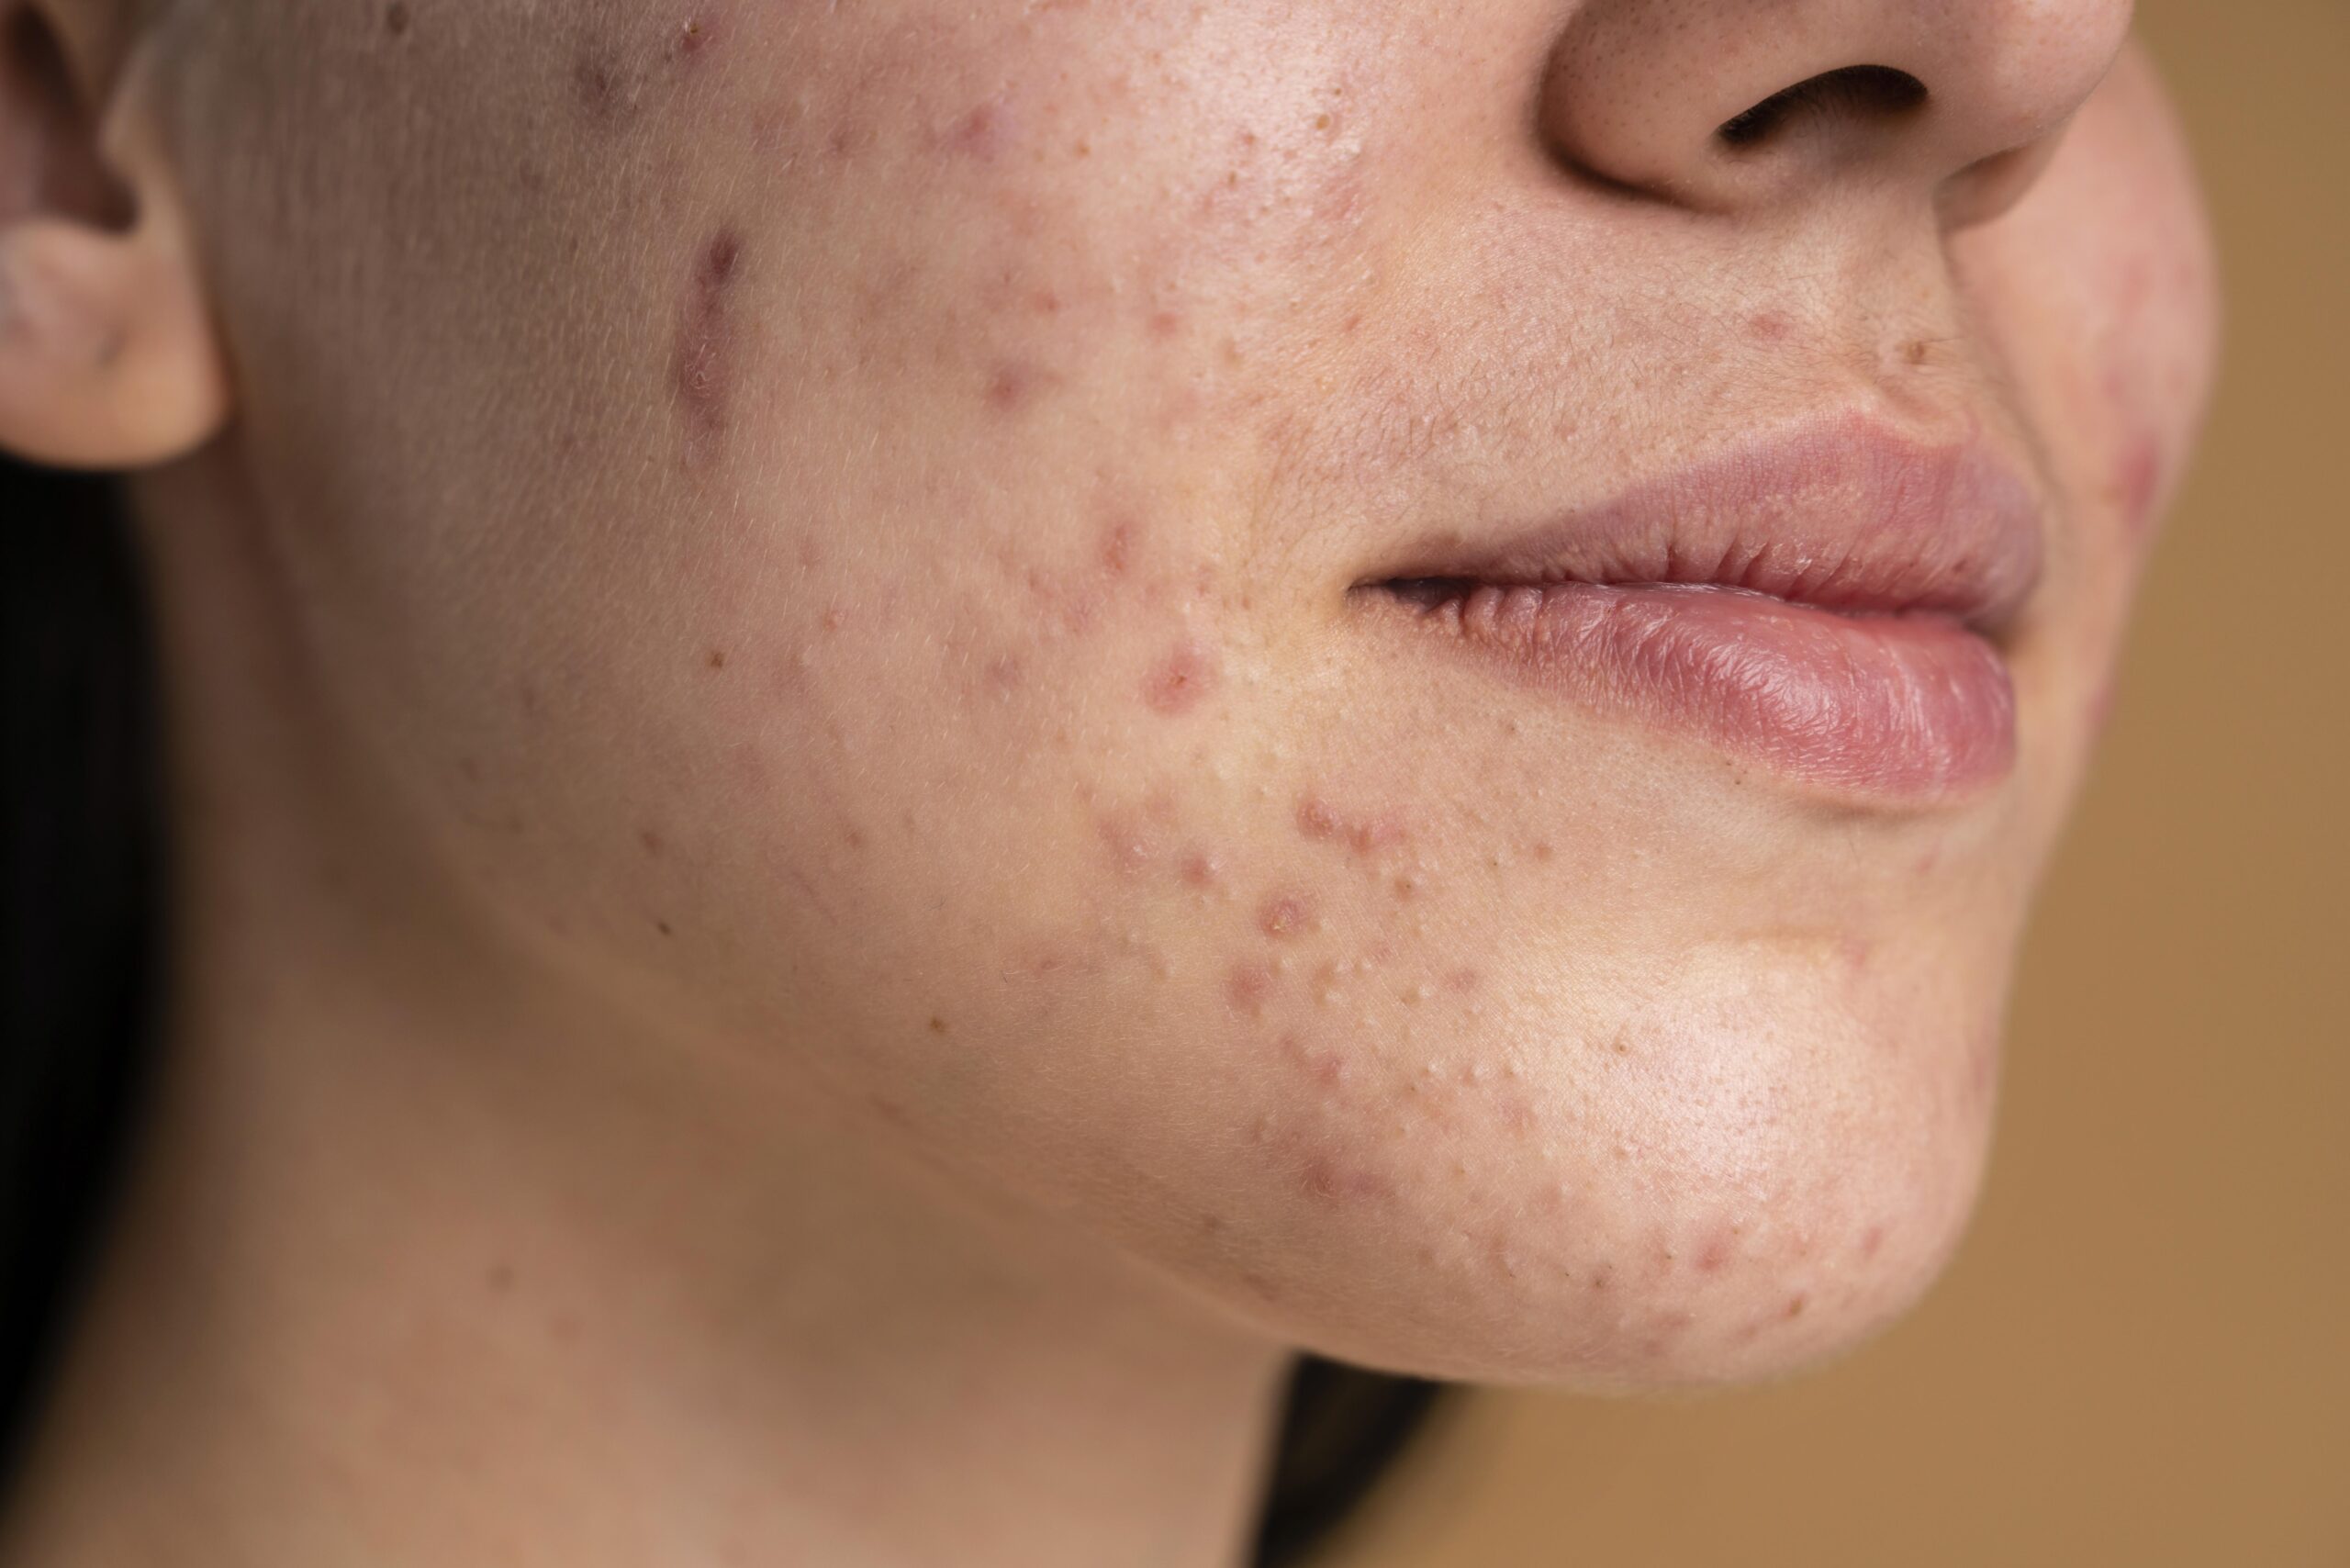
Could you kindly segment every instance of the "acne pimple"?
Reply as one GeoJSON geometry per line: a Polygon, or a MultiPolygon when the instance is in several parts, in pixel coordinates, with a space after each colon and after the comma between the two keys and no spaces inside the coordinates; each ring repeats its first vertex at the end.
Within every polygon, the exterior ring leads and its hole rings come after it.
{"type": "Polygon", "coordinates": [[[1205,889],[1215,885],[1219,879],[1219,868],[1215,857],[1204,851],[1194,849],[1185,853],[1179,868],[1179,876],[1185,885],[1197,889],[1205,889]]]}
{"type": "Polygon", "coordinates": [[[1236,1011],[1252,1016],[1259,1014],[1277,983],[1277,972],[1270,965],[1255,961],[1246,961],[1232,966],[1226,974],[1225,990],[1227,1002],[1236,1011]]]}
{"type": "Polygon", "coordinates": [[[1214,653],[1194,640],[1186,639],[1163,657],[1146,678],[1143,689],[1145,702],[1153,711],[1170,716],[1187,712],[1214,688],[1220,672],[1214,653]]]}

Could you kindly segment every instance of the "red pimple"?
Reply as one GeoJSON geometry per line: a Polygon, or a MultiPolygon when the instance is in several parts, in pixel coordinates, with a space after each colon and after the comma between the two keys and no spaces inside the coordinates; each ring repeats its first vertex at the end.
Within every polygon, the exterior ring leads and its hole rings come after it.
{"type": "Polygon", "coordinates": [[[1886,1238],[1886,1230],[1882,1225],[1871,1225],[1863,1234],[1859,1248],[1861,1257],[1864,1260],[1873,1260],[1877,1254],[1886,1238]]]}
{"type": "Polygon", "coordinates": [[[1313,908],[1310,901],[1303,895],[1292,893],[1279,893],[1269,896],[1260,903],[1258,913],[1259,927],[1266,935],[1279,939],[1291,938],[1304,934],[1313,917],[1313,908]]]}
{"type": "Polygon", "coordinates": [[[1153,711],[1167,716],[1186,712],[1215,687],[1220,669],[1213,653],[1189,638],[1173,649],[1146,678],[1144,691],[1145,703],[1153,711]]]}
{"type": "Polygon", "coordinates": [[[1218,867],[1214,858],[1206,852],[1195,849],[1186,853],[1180,866],[1180,877],[1186,885],[1199,889],[1212,887],[1218,879],[1218,867]]]}
{"type": "Polygon", "coordinates": [[[1252,1015],[1258,1014],[1277,983],[1277,972],[1269,965],[1259,962],[1245,962],[1234,965],[1226,973],[1225,989],[1227,1002],[1235,1010],[1252,1015]]]}

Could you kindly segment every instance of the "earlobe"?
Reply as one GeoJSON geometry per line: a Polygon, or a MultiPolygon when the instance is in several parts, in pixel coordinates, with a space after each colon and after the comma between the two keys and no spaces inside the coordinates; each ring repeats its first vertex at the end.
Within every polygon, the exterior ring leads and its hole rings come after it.
{"type": "MultiPolygon", "coordinates": [[[[229,401],[228,379],[171,168],[149,135],[139,89],[144,57],[134,53],[111,97],[106,165],[133,216],[126,226],[110,226],[94,214],[48,208],[40,194],[57,186],[39,168],[11,183],[33,195],[30,207],[0,211],[0,448],[29,461],[71,468],[134,469],[169,461],[207,442],[227,423],[229,401]]],[[[73,155],[70,138],[82,137],[86,158],[92,127],[50,125],[28,138],[34,154],[73,155]]],[[[0,136],[25,128],[20,104],[0,106],[0,136]]],[[[12,71],[0,94],[24,85],[12,71]]]]}

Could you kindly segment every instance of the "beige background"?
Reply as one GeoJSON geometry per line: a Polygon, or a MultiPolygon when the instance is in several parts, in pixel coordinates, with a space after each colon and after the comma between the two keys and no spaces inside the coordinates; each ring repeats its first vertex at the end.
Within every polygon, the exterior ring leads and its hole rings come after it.
{"type": "Polygon", "coordinates": [[[1652,1568],[2129,1564],[2131,1568],[2350,1568],[2350,0],[2143,0],[2140,17],[2188,118],[2216,217],[2230,297],[2227,352],[2208,441],[2152,570],[2106,746],[2031,938],[2011,1030],[1998,1144],[1982,1211],[1954,1269],[1915,1316],[1834,1369],[1775,1388],[1669,1404],[1473,1394],[1326,1559],[1327,1568],[1652,1568]]]}

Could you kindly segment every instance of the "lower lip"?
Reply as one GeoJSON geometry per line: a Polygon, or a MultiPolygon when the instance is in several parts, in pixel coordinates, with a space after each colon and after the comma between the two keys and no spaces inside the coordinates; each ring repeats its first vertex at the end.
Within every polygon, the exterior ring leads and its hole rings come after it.
{"type": "Polygon", "coordinates": [[[1788,778],[1841,795],[1927,802],[1971,794],[2006,777],[2015,765],[2017,716],[2008,664],[1988,641],[1945,614],[1845,614],[1740,589],[1705,585],[1605,585],[1573,582],[1539,586],[1476,586],[1419,604],[1383,591],[1376,596],[1513,678],[1594,710],[1696,738],[1788,778]]]}

